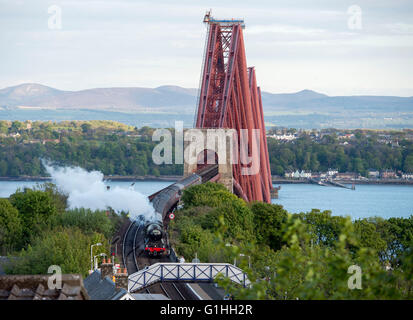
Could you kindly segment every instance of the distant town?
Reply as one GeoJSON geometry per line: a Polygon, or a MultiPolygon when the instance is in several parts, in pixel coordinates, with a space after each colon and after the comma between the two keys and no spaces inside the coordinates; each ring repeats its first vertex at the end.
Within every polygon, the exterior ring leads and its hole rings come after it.
{"type": "Polygon", "coordinates": [[[312,141],[321,142],[325,136],[330,136],[338,139],[340,145],[348,145],[351,140],[355,140],[357,134],[362,135],[367,138],[375,137],[377,142],[393,146],[399,146],[399,141],[403,139],[410,141],[413,141],[413,129],[391,130],[382,130],[360,129],[355,130],[353,129],[340,129],[332,128],[317,130],[319,129],[305,129],[285,128],[273,128],[268,130],[267,131],[267,138],[272,138],[284,142],[293,141],[301,137],[305,136],[309,137],[312,141]]]}
{"type": "Polygon", "coordinates": [[[289,171],[284,174],[285,179],[319,179],[351,181],[356,180],[365,180],[376,181],[381,179],[384,180],[392,180],[396,179],[413,180],[413,173],[406,173],[399,171],[389,170],[385,170],[381,171],[374,169],[370,169],[369,168],[367,178],[358,173],[352,172],[347,172],[341,173],[336,169],[330,169],[326,172],[313,172],[301,170],[289,171]]]}
{"type": "MultiPolygon", "coordinates": [[[[333,128],[318,130],[315,129],[309,130],[289,128],[275,128],[267,131],[267,139],[274,139],[279,143],[293,143],[298,139],[306,137],[308,139],[316,143],[322,143],[327,138],[336,140],[340,146],[347,146],[356,141],[358,137],[362,136],[366,139],[373,139],[376,143],[389,146],[392,148],[403,148],[404,146],[399,144],[400,140],[413,142],[413,130],[409,129],[397,130],[365,130],[361,129],[355,130],[342,130],[333,128]]],[[[396,182],[399,180],[413,180],[413,173],[400,170],[390,169],[380,169],[370,168],[366,170],[364,174],[357,172],[341,172],[336,168],[330,168],[325,171],[312,172],[309,170],[300,170],[296,168],[291,168],[285,171],[283,175],[274,175],[273,179],[282,178],[294,181],[307,180],[313,179],[319,181],[328,180],[361,182],[362,181],[369,182],[389,181],[396,182]]]]}

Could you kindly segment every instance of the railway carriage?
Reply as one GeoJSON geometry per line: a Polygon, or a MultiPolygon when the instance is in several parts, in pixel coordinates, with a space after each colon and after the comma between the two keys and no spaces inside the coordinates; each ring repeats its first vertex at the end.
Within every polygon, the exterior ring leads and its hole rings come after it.
{"type": "Polygon", "coordinates": [[[147,254],[152,257],[163,256],[168,256],[170,253],[170,249],[166,229],[164,225],[164,222],[167,217],[176,207],[184,189],[193,185],[202,184],[202,177],[195,173],[182,179],[149,197],[155,210],[155,219],[147,222],[144,229],[145,236],[144,239],[144,249],[147,254]]]}

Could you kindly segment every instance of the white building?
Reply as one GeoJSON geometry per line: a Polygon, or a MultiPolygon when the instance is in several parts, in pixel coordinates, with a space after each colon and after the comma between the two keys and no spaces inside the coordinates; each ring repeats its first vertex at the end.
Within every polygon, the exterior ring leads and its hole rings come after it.
{"type": "Polygon", "coordinates": [[[297,139],[297,137],[296,135],[288,134],[276,134],[267,136],[273,138],[277,140],[290,141],[297,139]]]}
{"type": "Polygon", "coordinates": [[[291,177],[296,179],[305,178],[311,178],[311,172],[307,172],[303,170],[301,172],[298,170],[296,170],[292,175],[291,177]]]}
{"type": "Polygon", "coordinates": [[[402,175],[402,179],[409,179],[407,180],[413,179],[413,173],[403,173],[402,175]]]}
{"type": "Polygon", "coordinates": [[[329,168],[327,172],[327,176],[330,176],[331,177],[338,173],[338,170],[337,169],[333,169],[329,168]]]}
{"type": "Polygon", "coordinates": [[[371,178],[379,178],[380,174],[381,173],[377,170],[373,169],[369,169],[368,172],[368,177],[371,178]]]}

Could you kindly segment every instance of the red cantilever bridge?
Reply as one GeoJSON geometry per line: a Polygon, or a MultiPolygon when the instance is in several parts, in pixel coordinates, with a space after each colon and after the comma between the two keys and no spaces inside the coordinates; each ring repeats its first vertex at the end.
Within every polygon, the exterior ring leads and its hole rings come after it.
{"type": "MultiPolygon", "coordinates": [[[[183,189],[193,185],[204,183],[208,181],[224,181],[228,188],[228,181],[234,193],[247,201],[262,201],[270,203],[272,186],[260,89],[257,85],[255,71],[253,67],[247,68],[243,36],[244,20],[215,20],[208,12],[204,19],[208,29],[195,122],[195,128],[201,129],[222,128],[238,132],[237,140],[241,138],[241,131],[248,131],[248,156],[254,157],[252,150],[252,130],[258,130],[260,142],[259,147],[259,171],[254,174],[244,175],[242,170],[245,166],[240,159],[230,165],[230,179],[224,178],[217,163],[204,166],[196,166],[186,172],[183,179],[157,192],[149,197],[156,212],[160,214],[165,232],[169,221],[169,213],[173,212],[177,206],[183,189]]],[[[129,275],[128,285],[130,292],[155,292],[162,293],[169,297],[179,299],[194,298],[193,288],[188,282],[203,283],[212,281],[215,274],[222,273],[239,284],[248,285],[249,281],[241,269],[229,264],[177,263],[177,259],[172,249],[170,255],[155,259],[145,256],[143,246],[145,235],[145,229],[141,223],[132,221],[124,237],[122,254],[124,265],[129,275]]],[[[238,149],[242,145],[238,142],[238,149]]]]}
{"type": "Polygon", "coordinates": [[[201,84],[196,115],[196,128],[215,128],[236,129],[239,138],[241,129],[248,129],[248,148],[251,154],[253,140],[252,135],[253,129],[258,129],[260,133],[259,138],[259,159],[252,159],[260,162],[260,171],[253,175],[243,175],[241,171],[242,167],[239,159],[232,169],[233,175],[233,189],[236,194],[248,201],[264,201],[270,204],[272,185],[261,95],[260,89],[257,85],[255,69],[247,66],[243,34],[244,20],[215,20],[208,11],[203,21],[208,25],[208,32],[201,78],[201,84]]]}

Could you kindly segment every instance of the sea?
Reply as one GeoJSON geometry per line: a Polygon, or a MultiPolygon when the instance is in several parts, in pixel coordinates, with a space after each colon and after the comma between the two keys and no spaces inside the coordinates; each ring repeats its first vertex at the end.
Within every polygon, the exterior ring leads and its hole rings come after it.
{"type": "MultiPolygon", "coordinates": [[[[333,215],[350,216],[353,220],[361,218],[365,218],[377,216],[382,218],[399,217],[403,217],[407,218],[413,215],[413,185],[356,185],[355,190],[336,187],[329,187],[310,184],[276,184],[275,187],[281,186],[278,199],[272,199],[273,203],[282,205],[285,209],[292,213],[307,212],[313,209],[330,210],[333,215]]],[[[149,195],[169,185],[174,181],[136,181],[132,186],[132,182],[118,181],[104,181],[107,186],[117,186],[124,189],[132,188],[140,192],[145,195],[149,195]]],[[[0,181],[0,198],[8,197],[19,188],[32,187],[38,183],[43,183],[36,181],[0,181]]]]}

